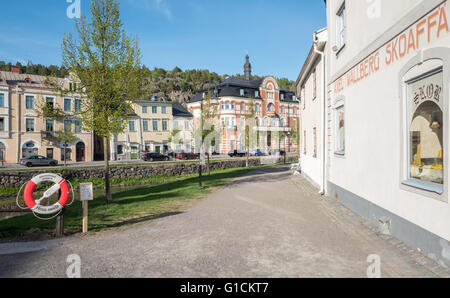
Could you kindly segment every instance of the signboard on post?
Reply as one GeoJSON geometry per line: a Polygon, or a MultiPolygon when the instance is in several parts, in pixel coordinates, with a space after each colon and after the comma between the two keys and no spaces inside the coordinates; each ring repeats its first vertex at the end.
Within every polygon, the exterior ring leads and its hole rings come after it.
{"type": "Polygon", "coordinates": [[[83,233],[87,233],[88,231],[88,202],[94,199],[93,192],[93,183],[81,183],[80,186],[80,200],[82,201],[83,209],[83,233]]]}

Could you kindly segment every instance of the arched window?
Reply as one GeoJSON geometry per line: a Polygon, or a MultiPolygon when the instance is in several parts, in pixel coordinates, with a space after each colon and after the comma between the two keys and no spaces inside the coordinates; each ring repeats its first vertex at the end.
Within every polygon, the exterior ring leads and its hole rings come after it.
{"type": "Polygon", "coordinates": [[[229,110],[230,107],[229,102],[226,102],[226,110],[229,110]]]}
{"type": "Polygon", "coordinates": [[[282,119],[280,121],[280,127],[285,127],[285,121],[286,120],[282,119]]]}
{"type": "Polygon", "coordinates": [[[440,184],[444,184],[443,167],[444,148],[443,141],[443,131],[444,127],[442,106],[440,106],[442,101],[442,87],[443,75],[441,70],[440,72],[425,76],[420,79],[408,83],[409,96],[410,100],[409,138],[410,154],[410,178],[430,183],[440,184]]]}
{"type": "Polygon", "coordinates": [[[274,112],[275,110],[275,106],[274,105],[270,103],[268,106],[268,112],[274,112]]]}

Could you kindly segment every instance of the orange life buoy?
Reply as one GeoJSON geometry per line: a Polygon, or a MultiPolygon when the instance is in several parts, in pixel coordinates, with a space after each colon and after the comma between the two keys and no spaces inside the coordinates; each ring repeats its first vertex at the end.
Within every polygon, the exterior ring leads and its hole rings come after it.
{"type": "Polygon", "coordinates": [[[70,189],[68,184],[63,178],[56,174],[42,174],[35,177],[30,180],[27,184],[25,188],[24,195],[25,202],[28,208],[30,208],[33,212],[44,215],[53,214],[59,212],[68,202],[70,198],[70,189]],[[44,182],[52,182],[55,184],[46,191],[42,197],[37,201],[34,199],[33,194],[36,188],[39,184],[44,182]],[[39,204],[42,200],[50,197],[58,191],[62,191],[58,202],[50,206],[43,206],[39,204]]]}

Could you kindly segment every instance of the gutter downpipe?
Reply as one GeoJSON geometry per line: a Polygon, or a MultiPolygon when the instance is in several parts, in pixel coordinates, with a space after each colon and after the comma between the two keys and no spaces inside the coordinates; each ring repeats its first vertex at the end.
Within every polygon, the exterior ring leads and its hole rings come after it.
{"type": "Polygon", "coordinates": [[[322,179],[321,188],[319,192],[320,195],[324,195],[325,191],[326,175],[325,176],[326,168],[326,161],[325,163],[326,155],[325,149],[326,139],[326,121],[325,117],[326,105],[326,86],[325,82],[326,78],[325,69],[325,56],[324,51],[319,51],[317,46],[318,41],[317,32],[314,32],[314,52],[321,56],[322,66],[322,101],[323,99],[321,115],[322,119],[322,179]]]}

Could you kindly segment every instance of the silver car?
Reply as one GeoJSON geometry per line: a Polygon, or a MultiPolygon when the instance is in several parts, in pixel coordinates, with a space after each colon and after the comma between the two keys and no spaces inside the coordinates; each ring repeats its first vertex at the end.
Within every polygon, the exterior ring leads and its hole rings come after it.
{"type": "Polygon", "coordinates": [[[32,157],[25,158],[20,160],[20,164],[28,167],[39,166],[57,166],[59,161],[41,156],[30,156],[32,157]]]}

